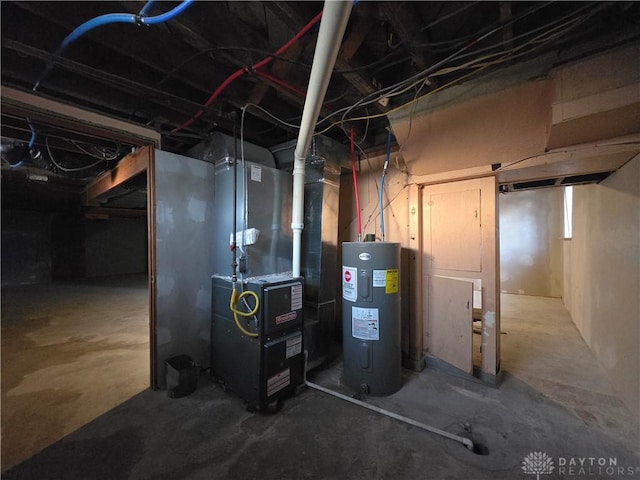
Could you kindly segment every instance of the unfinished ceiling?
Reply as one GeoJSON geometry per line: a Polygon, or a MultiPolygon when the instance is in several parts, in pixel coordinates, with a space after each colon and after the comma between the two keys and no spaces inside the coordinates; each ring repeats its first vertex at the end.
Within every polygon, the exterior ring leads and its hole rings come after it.
{"type": "MultiPolygon", "coordinates": [[[[169,21],[152,25],[133,24],[115,23],[93,28],[61,49],[61,43],[76,27],[93,18],[110,13],[160,15],[178,6],[181,2],[4,2],[0,2],[2,18],[2,85],[67,102],[159,131],[164,150],[183,154],[214,130],[230,134],[242,127],[245,140],[268,148],[296,138],[323,2],[194,2],[169,21]]],[[[564,63],[640,38],[640,2],[363,2],[355,3],[316,130],[347,144],[351,127],[362,152],[379,153],[385,149],[388,112],[435,89],[441,89],[555,51],[564,63]]],[[[41,124],[2,109],[3,170],[26,158],[26,168],[47,171],[80,182],[112,167],[133,145],[71,132],[54,124],[41,124]]]]}

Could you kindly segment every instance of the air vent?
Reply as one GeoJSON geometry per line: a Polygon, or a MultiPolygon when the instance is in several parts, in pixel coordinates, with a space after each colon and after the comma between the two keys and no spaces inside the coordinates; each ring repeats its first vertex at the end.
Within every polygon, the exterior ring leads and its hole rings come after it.
{"type": "Polygon", "coordinates": [[[601,172],[599,173],[587,174],[581,175],[577,175],[566,177],[562,180],[561,185],[577,184],[590,183],[598,183],[607,178],[612,172],[601,172]]]}
{"type": "Polygon", "coordinates": [[[531,181],[527,182],[513,183],[513,191],[521,190],[537,188],[550,187],[556,184],[556,179],[545,179],[543,180],[531,181]]]}

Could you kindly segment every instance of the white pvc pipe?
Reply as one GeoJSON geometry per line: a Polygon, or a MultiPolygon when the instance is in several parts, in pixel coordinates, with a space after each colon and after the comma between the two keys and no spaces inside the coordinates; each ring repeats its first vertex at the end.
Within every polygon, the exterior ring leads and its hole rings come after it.
{"type": "Polygon", "coordinates": [[[422,423],[412,419],[381,408],[339,393],[317,384],[307,381],[306,385],[310,387],[362,407],[395,419],[433,433],[447,438],[463,444],[468,450],[474,451],[474,444],[471,439],[459,436],[431,426],[422,423]]]}
{"type": "Polygon", "coordinates": [[[323,14],[320,25],[301,123],[300,129],[294,156],[293,181],[292,230],[293,235],[292,274],[294,278],[300,276],[301,240],[304,223],[304,201],[305,161],[313,134],[335,63],[352,7],[352,1],[329,1],[325,1],[323,14]]]}

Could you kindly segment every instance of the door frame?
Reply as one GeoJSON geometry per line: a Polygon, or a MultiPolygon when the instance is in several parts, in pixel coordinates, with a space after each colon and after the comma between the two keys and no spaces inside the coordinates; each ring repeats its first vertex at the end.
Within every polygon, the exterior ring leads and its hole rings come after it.
{"type": "Polygon", "coordinates": [[[154,368],[155,362],[155,269],[155,210],[154,169],[154,148],[161,148],[161,134],[153,129],[102,114],[43,96],[37,93],[29,92],[2,85],[0,92],[0,102],[4,112],[28,118],[38,123],[53,124],[66,129],[111,140],[140,146],[140,148],[123,158],[114,169],[101,175],[87,185],[82,195],[82,201],[88,206],[93,199],[146,170],[147,184],[148,271],[149,293],[150,359],[150,387],[156,389],[157,385],[154,368]]]}
{"type": "Polygon", "coordinates": [[[422,295],[422,303],[419,308],[423,331],[422,346],[428,364],[440,365],[437,359],[430,359],[427,350],[429,330],[428,306],[429,298],[428,291],[425,291],[428,276],[433,275],[449,277],[457,277],[481,280],[482,315],[482,366],[474,372],[473,376],[488,384],[499,385],[502,372],[500,366],[500,287],[499,264],[498,182],[494,174],[478,178],[421,185],[418,206],[420,210],[421,225],[420,232],[421,239],[419,254],[422,260],[419,264],[422,295]],[[482,243],[481,254],[481,272],[474,272],[455,271],[430,268],[431,228],[429,212],[425,202],[426,195],[433,193],[442,193],[459,191],[479,188],[481,192],[480,214],[482,227],[481,234],[482,243]]]}

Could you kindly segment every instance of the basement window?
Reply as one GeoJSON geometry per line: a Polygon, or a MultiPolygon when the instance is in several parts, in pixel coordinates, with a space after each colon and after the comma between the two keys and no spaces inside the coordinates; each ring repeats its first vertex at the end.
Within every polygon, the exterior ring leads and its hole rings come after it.
{"type": "Polygon", "coordinates": [[[565,186],[564,189],[564,239],[572,239],[572,218],[573,196],[573,186],[565,186]]]}

